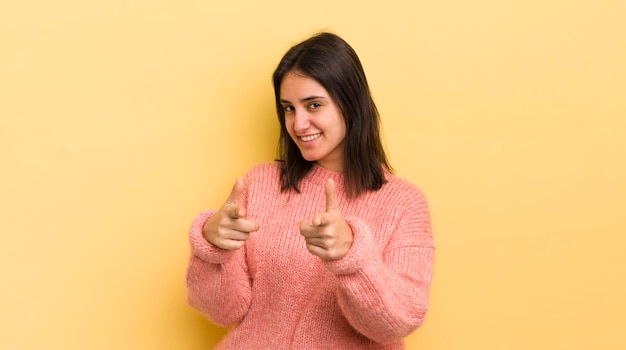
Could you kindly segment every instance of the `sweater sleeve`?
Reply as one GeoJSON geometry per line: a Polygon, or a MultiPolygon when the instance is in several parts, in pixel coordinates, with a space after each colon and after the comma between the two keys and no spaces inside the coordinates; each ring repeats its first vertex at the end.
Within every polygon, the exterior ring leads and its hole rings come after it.
{"type": "Polygon", "coordinates": [[[409,201],[403,210],[388,244],[382,252],[374,242],[374,234],[361,219],[350,217],[345,219],[353,230],[354,238],[352,247],[344,257],[338,260],[325,262],[326,267],[338,277],[340,287],[337,293],[338,302],[345,317],[357,331],[378,343],[385,344],[397,342],[415,330],[423,323],[427,309],[434,255],[434,247],[429,210],[425,198],[420,192],[417,197],[409,201]]]}
{"type": "Polygon", "coordinates": [[[222,326],[229,326],[240,322],[246,314],[250,305],[251,297],[251,284],[245,258],[245,247],[234,251],[224,250],[209,243],[202,235],[202,228],[206,222],[216,211],[206,211],[197,216],[190,227],[189,238],[191,249],[191,256],[188,264],[186,281],[187,287],[187,297],[189,305],[201,312],[207,318],[216,324],[222,326]]]}

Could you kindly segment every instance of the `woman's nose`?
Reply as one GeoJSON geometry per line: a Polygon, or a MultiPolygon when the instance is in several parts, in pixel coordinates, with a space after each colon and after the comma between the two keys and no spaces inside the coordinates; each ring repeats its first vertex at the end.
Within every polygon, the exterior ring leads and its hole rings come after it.
{"type": "Polygon", "coordinates": [[[302,132],[306,131],[310,126],[310,122],[308,114],[304,111],[297,111],[296,109],[295,115],[294,126],[294,130],[299,133],[302,132]]]}

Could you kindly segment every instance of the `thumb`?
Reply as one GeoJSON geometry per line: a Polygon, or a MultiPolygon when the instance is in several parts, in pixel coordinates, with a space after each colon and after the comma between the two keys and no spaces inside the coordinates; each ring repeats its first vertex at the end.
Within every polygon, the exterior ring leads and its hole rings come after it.
{"type": "Polygon", "coordinates": [[[234,205],[239,205],[240,203],[242,192],[243,194],[244,186],[243,179],[239,177],[236,181],[227,200],[226,199],[226,203],[234,205]]]}
{"type": "Polygon", "coordinates": [[[326,182],[325,184],[326,204],[326,212],[337,211],[339,211],[339,207],[337,199],[335,183],[333,179],[329,178],[326,182]]]}
{"type": "Polygon", "coordinates": [[[242,194],[244,189],[244,182],[242,178],[237,178],[237,179],[225,204],[229,205],[228,215],[235,219],[245,217],[246,213],[245,207],[240,205],[241,199],[242,194]]]}

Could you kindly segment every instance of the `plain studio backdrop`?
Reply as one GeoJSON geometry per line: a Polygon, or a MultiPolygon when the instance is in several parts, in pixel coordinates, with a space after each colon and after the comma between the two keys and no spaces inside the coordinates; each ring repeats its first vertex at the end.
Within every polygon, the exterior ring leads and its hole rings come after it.
{"type": "Polygon", "coordinates": [[[626,210],[626,1],[595,1],[535,0],[419,1],[166,1],[162,0],[58,1],[4,1],[0,6],[0,263],[0,349],[209,349],[224,333],[185,304],[185,271],[188,257],[187,228],[198,211],[221,205],[235,180],[252,165],[274,159],[278,132],[270,76],[281,56],[291,45],[320,30],[330,30],[345,38],[360,55],[382,117],[385,144],[397,173],[420,186],[431,204],[437,250],[430,311],[422,328],[407,338],[407,349],[447,350],[470,349],[624,349],[626,210]]]}

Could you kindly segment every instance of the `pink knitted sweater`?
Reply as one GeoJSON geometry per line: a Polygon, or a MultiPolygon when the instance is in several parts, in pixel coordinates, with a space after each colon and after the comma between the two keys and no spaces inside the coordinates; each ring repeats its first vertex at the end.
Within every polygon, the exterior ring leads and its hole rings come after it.
{"type": "Polygon", "coordinates": [[[379,191],[367,192],[352,201],[345,196],[342,173],[332,172],[316,165],[300,184],[301,193],[280,191],[278,164],[269,162],[253,168],[246,176],[246,188],[241,200],[247,209],[247,218],[260,224],[260,230],[252,233],[242,249],[233,251],[222,250],[207,242],[202,235],[202,227],[215,210],[202,212],[193,222],[190,231],[191,256],[187,273],[188,303],[216,324],[232,328],[215,349],[404,349],[404,338],[423,322],[427,308],[434,253],[430,216],[424,195],[415,186],[387,172],[388,182],[379,191]],[[335,179],[340,210],[354,233],[354,242],[345,257],[335,261],[324,261],[307,251],[304,238],[299,232],[299,221],[311,219],[314,214],[325,210],[324,182],[329,178],[335,179]]]}

